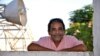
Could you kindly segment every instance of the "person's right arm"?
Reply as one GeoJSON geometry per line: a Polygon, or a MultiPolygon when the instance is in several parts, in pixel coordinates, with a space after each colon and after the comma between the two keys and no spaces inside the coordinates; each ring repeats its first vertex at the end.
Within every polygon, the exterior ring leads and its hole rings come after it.
{"type": "Polygon", "coordinates": [[[28,51],[53,51],[53,50],[46,48],[34,43],[31,43],[28,47],[28,49],[27,47],[28,51]]]}

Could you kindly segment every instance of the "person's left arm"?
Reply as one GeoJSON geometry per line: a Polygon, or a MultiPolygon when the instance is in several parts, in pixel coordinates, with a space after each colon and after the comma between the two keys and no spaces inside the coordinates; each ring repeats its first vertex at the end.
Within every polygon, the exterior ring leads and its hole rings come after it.
{"type": "Polygon", "coordinates": [[[60,51],[74,51],[79,52],[79,51],[83,52],[87,50],[86,46],[83,44],[81,44],[76,46],[75,47],[69,48],[67,48],[60,51]]]}

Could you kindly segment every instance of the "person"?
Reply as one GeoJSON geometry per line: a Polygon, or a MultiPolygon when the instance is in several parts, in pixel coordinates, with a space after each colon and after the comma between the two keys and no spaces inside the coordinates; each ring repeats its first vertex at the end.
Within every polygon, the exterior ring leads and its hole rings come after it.
{"type": "Polygon", "coordinates": [[[34,42],[34,41],[30,44],[29,45],[27,49],[29,50],[27,51],[86,51],[87,50],[86,47],[83,42],[79,40],[75,37],[70,35],[65,35],[65,26],[62,19],[58,18],[53,18],[53,20],[52,18],[48,24],[48,32],[49,36],[42,37],[38,40],[40,41],[34,42]]]}

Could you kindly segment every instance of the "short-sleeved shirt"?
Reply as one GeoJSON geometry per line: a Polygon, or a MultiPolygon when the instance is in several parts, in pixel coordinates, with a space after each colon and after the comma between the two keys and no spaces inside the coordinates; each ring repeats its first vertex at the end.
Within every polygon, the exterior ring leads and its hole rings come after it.
{"type": "Polygon", "coordinates": [[[83,44],[83,41],[78,40],[76,37],[68,35],[64,35],[64,36],[59,45],[58,46],[57,48],[56,46],[53,41],[52,41],[50,36],[40,37],[42,38],[38,39],[40,40],[34,43],[38,44],[43,47],[51,49],[57,51],[64,49],[71,48],[78,45],[83,44]]]}

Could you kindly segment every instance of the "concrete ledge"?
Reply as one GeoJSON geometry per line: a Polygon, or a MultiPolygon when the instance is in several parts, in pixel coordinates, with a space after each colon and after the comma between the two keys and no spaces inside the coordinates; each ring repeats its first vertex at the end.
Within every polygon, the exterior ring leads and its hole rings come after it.
{"type": "Polygon", "coordinates": [[[46,51],[0,51],[0,56],[93,56],[93,52],[60,52],[46,51]]]}

